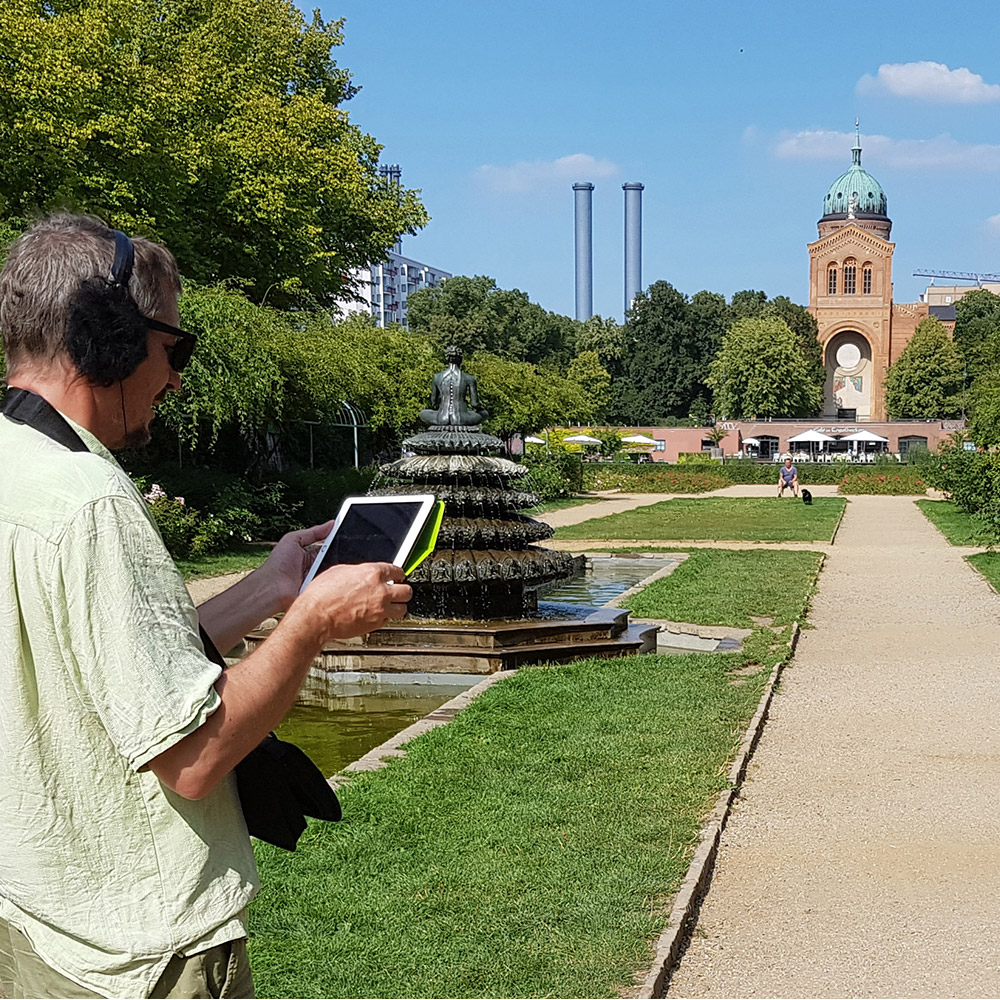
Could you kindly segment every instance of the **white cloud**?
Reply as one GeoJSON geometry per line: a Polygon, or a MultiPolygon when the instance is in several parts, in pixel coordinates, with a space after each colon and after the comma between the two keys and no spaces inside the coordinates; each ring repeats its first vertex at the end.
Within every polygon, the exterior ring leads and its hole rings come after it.
{"type": "Polygon", "coordinates": [[[986,221],[986,229],[991,235],[1000,237],[1000,214],[989,217],[986,221]]]}
{"type": "Polygon", "coordinates": [[[891,96],[949,104],[979,104],[1000,101],[1000,85],[986,83],[981,76],[964,67],[952,70],[945,64],[927,61],[899,64],[882,64],[877,71],[877,77],[867,74],[861,77],[856,87],[857,94],[887,94],[891,96]]]}
{"type": "MultiPolygon", "coordinates": [[[[1000,145],[961,143],[946,133],[930,139],[894,139],[881,135],[861,135],[864,165],[873,164],[901,169],[938,169],[945,168],[968,171],[1000,171],[1000,145]]],[[[791,160],[843,162],[846,170],[855,137],[854,133],[818,130],[806,130],[800,132],[780,134],[774,148],[774,154],[778,159],[791,160]]]]}
{"type": "Polygon", "coordinates": [[[591,181],[613,177],[618,173],[618,166],[610,161],[597,159],[589,154],[576,153],[549,161],[524,161],[507,166],[485,165],[478,167],[474,175],[485,186],[497,193],[508,194],[532,193],[560,183],[583,181],[591,181]]]}

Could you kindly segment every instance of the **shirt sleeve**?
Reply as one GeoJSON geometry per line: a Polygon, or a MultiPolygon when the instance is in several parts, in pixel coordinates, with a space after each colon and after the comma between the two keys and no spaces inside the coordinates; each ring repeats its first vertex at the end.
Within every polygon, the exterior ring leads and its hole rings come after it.
{"type": "Polygon", "coordinates": [[[85,708],[97,713],[113,745],[135,771],[197,729],[219,707],[220,699],[214,685],[222,670],[206,658],[198,632],[197,614],[184,583],[150,518],[132,497],[109,495],[85,505],[67,526],[58,546],[59,593],[64,594],[63,645],[85,708]]]}

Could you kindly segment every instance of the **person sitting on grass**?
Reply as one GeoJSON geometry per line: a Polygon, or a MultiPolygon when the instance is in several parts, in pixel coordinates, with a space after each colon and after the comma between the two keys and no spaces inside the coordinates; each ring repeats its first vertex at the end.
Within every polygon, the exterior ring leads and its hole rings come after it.
{"type": "Polygon", "coordinates": [[[781,498],[785,489],[791,489],[794,496],[798,497],[799,491],[798,470],[792,463],[791,456],[785,458],[783,466],[779,469],[778,492],[778,497],[781,498]]]}

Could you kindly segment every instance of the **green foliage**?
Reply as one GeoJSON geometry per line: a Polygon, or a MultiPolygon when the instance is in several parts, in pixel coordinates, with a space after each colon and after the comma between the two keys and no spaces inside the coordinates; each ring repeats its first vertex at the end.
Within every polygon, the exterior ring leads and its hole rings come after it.
{"type": "Polygon", "coordinates": [[[606,490],[619,489],[630,492],[687,494],[707,492],[729,486],[729,481],[713,466],[711,471],[699,470],[678,469],[664,464],[648,463],[644,466],[633,463],[618,463],[607,465],[603,464],[597,465],[587,465],[584,471],[584,484],[588,490],[606,490]]]}
{"type": "Polygon", "coordinates": [[[1000,540],[1000,452],[967,452],[957,448],[943,451],[933,472],[933,485],[945,492],[960,510],[975,517],[981,522],[983,533],[993,539],[1000,540]]]}
{"type": "Polygon", "coordinates": [[[62,207],[95,213],[120,228],[161,240],[175,252],[184,275],[206,283],[233,277],[247,281],[252,298],[271,302],[327,300],[350,290],[349,271],[381,258],[402,232],[413,232],[428,220],[416,193],[385,182],[378,174],[379,144],[351,123],[341,105],[355,93],[348,72],[336,65],[331,52],[342,43],[342,21],[324,22],[317,12],[309,22],[286,0],[70,0],[5,0],[0,25],[0,46],[6,68],[0,90],[0,145],[6,151],[0,183],[0,217],[7,228],[17,228],[38,214],[62,207]]]}
{"type": "Polygon", "coordinates": [[[321,524],[335,517],[345,497],[365,495],[371,485],[377,471],[371,467],[358,469],[351,468],[337,469],[307,469],[293,472],[289,471],[282,473],[280,481],[284,484],[287,504],[297,510],[297,527],[309,527],[321,524]]]}
{"type": "Polygon", "coordinates": [[[571,496],[583,492],[583,464],[579,455],[558,450],[525,457],[524,463],[530,470],[531,488],[543,502],[571,496]]]}
{"type": "Polygon", "coordinates": [[[596,352],[600,364],[613,379],[619,375],[624,352],[624,328],[613,319],[595,314],[577,328],[576,349],[579,355],[591,351],[596,352]]]}
{"type": "Polygon", "coordinates": [[[969,436],[980,448],[993,448],[1000,444],[1000,366],[984,371],[976,377],[969,391],[968,409],[969,413],[969,436]]]}
{"type": "Polygon", "coordinates": [[[709,394],[705,381],[710,360],[718,348],[727,320],[727,308],[723,296],[704,291],[699,292],[690,300],[666,281],[658,281],[637,295],[629,311],[623,333],[624,345],[620,377],[613,383],[608,413],[610,418],[624,423],[651,424],[666,416],[685,417],[695,408],[702,413],[709,394]]]}
{"type": "Polygon", "coordinates": [[[737,320],[724,337],[721,348],[712,363],[707,383],[713,390],[715,412],[731,418],[749,418],[809,416],[819,412],[822,406],[822,390],[801,348],[798,338],[785,321],[773,315],[737,320]]]}
{"type": "Polygon", "coordinates": [[[578,386],[583,398],[588,401],[590,411],[595,418],[600,418],[605,412],[609,399],[610,375],[603,366],[596,351],[583,351],[570,361],[566,371],[566,379],[578,386]]]}
{"type": "Polygon", "coordinates": [[[542,362],[562,368],[572,357],[575,338],[581,324],[567,317],[547,311],[531,301],[523,291],[499,289],[493,278],[485,276],[455,276],[442,281],[437,287],[425,287],[412,294],[407,301],[408,324],[411,331],[429,336],[440,348],[455,344],[468,356],[480,352],[537,364],[542,362]]]}
{"type": "Polygon", "coordinates": [[[480,401],[491,414],[486,426],[492,433],[505,437],[532,432],[549,425],[577,421],[589,421],[596,415],[596,402],[579,383],[550,369],[484,352],[480,352],[464,363],[464,368],[478,378],[480,401]]]}
{"type": "Polygon", "coordinates": [[[920,322],[914,334],[895,363],[888,370],[885,380],[885,400],[889,418],[948,418],[957,416],[962,412],[963,365],[961,354],[938,317],[930,316],[920,322]]]}
{"type": "Polygon", "coordinates": [[[846,471],[839,483],[839,493],[847,495],[921,495],[925,493],[929,485],[926,475],[919,467],[900,466],[894,471],[846,471]]]}
{"type": "Polygon", "coordinates": [[[684,465],[695,464],[706,465],[722,465],[721,458],[713,458],[710,453],[703,451],[696,452],[682,452],[678,454],[677,465],[684,465]]]}
{"type": "Polygon", "coordinates": [[[1000,297],[986,289],[977,288],[964,295],[956,304],[956,317],[954,331],[954,342],[960,351],[967,366],[969,377],[973,379],[991,369],[995,368],[1000,360],[1000,297]]]}

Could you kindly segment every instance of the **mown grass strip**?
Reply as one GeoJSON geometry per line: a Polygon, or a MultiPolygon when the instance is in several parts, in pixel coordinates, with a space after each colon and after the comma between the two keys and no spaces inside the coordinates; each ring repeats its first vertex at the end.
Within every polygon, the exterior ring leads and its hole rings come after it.
{"type": "Polygon", "coordinates": [[[967,561],[985,577],[995,591],[1000,592],[1000,552],[991,551],[972,555],[967,557],[967,561]]]}
{"type": "Polygon", "coordinates": [[[687,549],[690,554],[670,575],[655,581],[625,602],[635,617],[704,624],[749,627],[755,625],[754,618],[771,618],[774,625],[788,625],[803,618],[823,557],[821,553],[806,551],[706,549],[687,549]]]}
{"type": "Polygon", "coordinates": [[[914,501],[924,514],[941,532],[952,545],[965,546],[986,545],[994,541],[985,525],[974,516],[962,510],[953,502],[947,501],[923,499],[914,501]]]}
{"type": "Polygon", "coordinates": [[[741,541],[831,541],[847,502],[841,498],[817,497],[810,506],[787,498],[780,501],[776,498],[729,498],[714,497],[697,499],[676,498],[629,511],[558,528],[554,537],[561,539],[615,539],[741,541]]]}
{"type": "Polygon", "coordinates": [[[492,688],[449,724],[417,739],[385,770],[355,777],[340,793],[346,817],[340,824],[313,824],[295,855],[257,844],[264,888],[251,908],[251,951],[259,995],[274,997],[583,997],[618,996],[650,962],[651,948],[686,870],[704,811],[725,780],[725,769],[758,702],[767,669],[735,681],[731,671],[746,659],[733,654],[585,660],[559,666],[522,668],[516,676],[492,688]]]}
{"type": "Polygon", "coordinates": [[[176,564],[186,582],[194,580],[230,574],[254,569],[264,562],[271,551],[269,547],[261,545],[249,546],[238,547],[222,552],[176,560],[176,564]]]}
{"type": "Polygon", "coordinates": [[[592,504],[601,502],[605,497],[569,497],[545,501],[534,507],[526,509],[523,513],[532,516],[570,508],[592,504]]]}

